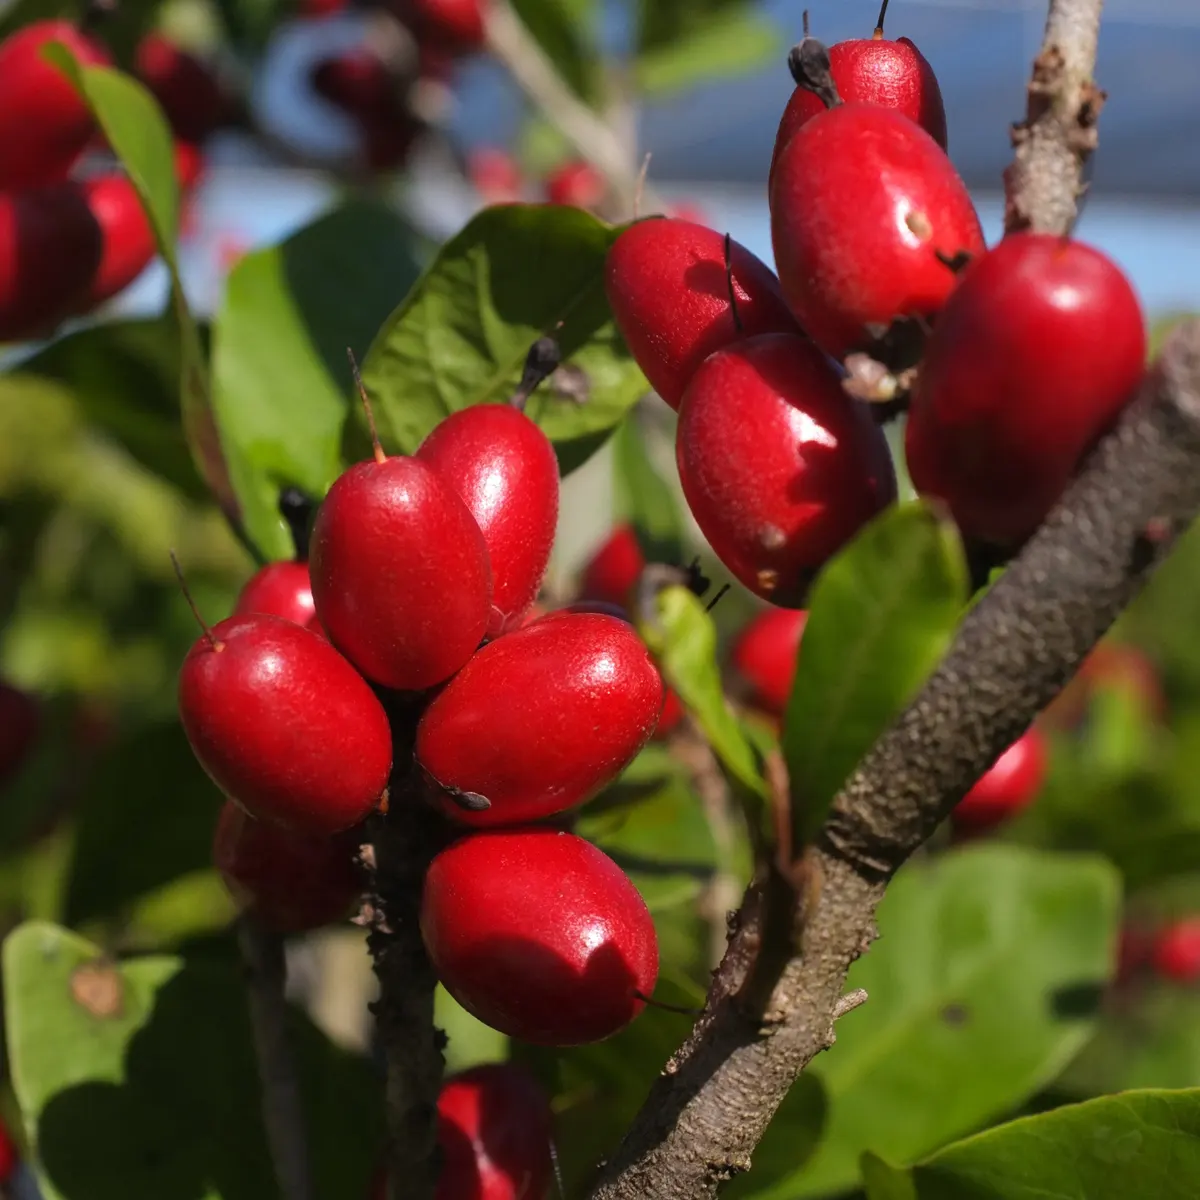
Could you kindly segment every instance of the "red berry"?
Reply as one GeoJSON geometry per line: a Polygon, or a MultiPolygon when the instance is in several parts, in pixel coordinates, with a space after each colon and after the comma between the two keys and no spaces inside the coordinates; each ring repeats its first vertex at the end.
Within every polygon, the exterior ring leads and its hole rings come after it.
{"type": "Polygon", "coordinates": [[[770,609],[755,616],[740,633],[732,647],[732,663],[750,689],[749,701],[752,705],[772,715],[782,717],[791,693],[801,639],[807,619],[807,612],[787,609],[770,609]]]}
{"type": "Polygon", "coordinates": [[[664,703],[663,682],[642,641],[630,624],[602,614],[551,615],[483,647],[431,702],[417,726],[416,757],[429,776],[450,794],[442,798],[443,809],[463,823],[480,827],[542,819],[582,803],[614,778],[652,736],[664,703]],[[483,811],[467,811],[451,799],[455,793],[483,796],[491,805],[483,811]]]}
{"type": "Polygon", "coordinates": [[[254,816],[313,833],[335,833],[357,824],[371,812],[385,789],[391,765],[391,735],[384,709],[364,680],[328,643],[299,626],[274,616],[256,614],[230,617],[196,640],[181,671],[179,707],[184,730],[200,764],[222,791],[254,816]]]}
{"type": "Polygon", "coordinates": [[[179,187],[185,198],[195,190],[204,174],[205,162],[203,153],[198,146],[182,141],[176,141],[174,145],[176,176],[179,187]]]}
{"type": "Polygon", "coordinates": [[[522,192],[522,177],[519,167],[507,153],[495,147],[484,146],[471,151],[467,157],[467,173],[473,186],[486,204],[513,202],[519,200],[522,192]]]}
{"type": "MultiPolygon", "coordinates": [[[[836,43],[828,48],[832,78],[843,102],[874,104],[895,110],[923,127],[944,151],[948,145],[946,116],[941,91],[933,68],[909,38],[890,40],[880,36],[869,39],[854,39],[836,43]]],[[[797,87],[784,111],[777,134],[769,179],[773,179],[776,163],[783,148],[799,128],[825,111],[825,105],[815,93],[803,87],[797,87]]]]}
{"type": "Polygon", "coordinates": [[[667,687],[662,712],[654,734],[655,739],[666,738],[679,726],[685,714],[685,710],[679,697],[672,689],[667,687]]]}
{"type": "Polygon", "coordinates": [[[354,464],[336,480],[319,509],[311,532],[310,569],[316,611],[331,640],[369,679],[387,688],[422,691],[448,678],[468,661],[487,632],[492,600],[491,575],[485,538],[462,499],[429,465],[413,457],[400,456],[354,464]]]}
{"type": "Polygon", "coordinates": [[[988,542],[1013,546],[1031,535],[1058,499],[1083,456],[1114,421],[1139,387],[1146,356],[1145,324],[1136,293],[1116,265],[1098,251],[1082,243],[1050,235],[1027,233],[1012,235],[967,267],[957,291],[944,309],[928,343],[906,430],[906,456],[914,486],[923,494],[942,498],[966,535],[988,542]]]}
{"type": "Polygon", "coordinates": [[[492,609],[487,631],[490,638],[517,627],[536,597],[549,562],[557,524],[559,497],[558,462],[550,441],[531,419],[508,404],[485,404],[462,409],[445,418],[424,441],[415,454],[457,490],[484,535],[492,573],[492,609]]]}
{"type": "Polygon", "coordinates": [[[359,47],[318,61],[312,69],[311,78],[314,89],[325,99],[352,115],[363,116],[391,113],[397,106],[396,81],[384,60],[373,51],[365,47],[359,47]]]}
{"type": "Polygon", "coordinates": [[[562,1046],[595,1042],[616,1033],[638,1015],[657,981],[658,955],[654,923],[637,889],[614,862],[589,842],[568,833],[541,828],[470,835],[441,852],[432,862],[425,880],[420,920],[424,942],[444,987],[472,1014],[495,1029],[530,1043],[562,1046]]]}
{"type": "Polygon", "coordinates": [[[773,245],[783,293],[801,327],[828,353],[839,358],[854,350],[865,348],[898,317],[931,318],[937,313],[956,284],[955,274],[938,257],[984,251],[983,235],[967,189],[943,151],[929,134],[899,112],[867,104],[842,104],[815,117],[794,134],[779,155],[770,194],[773,245]]]}
{"type": "Polygon", "coordinates": [[[348,0],[301,0],[300,5],[301,14],[305,17],[317,19],[331,16],[344,10],[347,6],[348,0]]]}
{"type": "Polygon", "coordinates": [[[354,861],[357,839],[301,832],[255,819],[234,803],[226,801],[219,816],[213,844],[214,863],[234,899],[267,929],[282,933],[303,932],[343,920],[362,891],[362,882],[354,861]]]}
{"type": "Polygon", "coordinates": [[[299,625],[309,625],[316,615],[307,563],[299,561],[280,561],[267,564],[258,570],[244,586],[233,609],[235,616],[253,613],[272,614],[299,625]]]}
{"type": "Polygon", "coordinates": [[[0,172],[0,189],[21,188],[63,180],[98,128],[90,111],[65,75],[42,56],[42,49],[51,42],[61,42],[84,65],[109,63],[109,56],[103,47],[65,20],[39,20],[20,29],[0,43],[0,172]]]}
{"type": "Polygon", "coordinates": [[[683,397],[675,448],[682,487],[695,519],[720,560],[749,590],[779,605],[799,605],[812,575],[868,521],[896,499],[896,481],[885,438],[863,406],[847,397],[832,366],[810,342],[796,335],[768,334],[720,350],[701,365],[683,397]]]}
{"type": "Polygon", "coordinates": [[[85,313],[119,294],[139,277],[155,257],[157,248],[151,225],[132,182],[125,175],[114,174],[90,178],[81,184],[94,217],[101,231],[103,246],[101,260],[92,277],[82,308],[85,313]]]}
{"type": "Polygon", "coordinates": [[[998,758],[953,810],[951,818],[956,830],[967,833],[982,833],[1015,816],[1035,799],[1045,779],[1048,763],[1048,751],[1044,734],[1036,727],[1031,727],[998,758]]]}
{"type": "Polygon", "coordinates": [[[484,12],[487,0],[394,0],[393,7],[402,20],[412,31],[419,43],[430,42],[442,50],[463,54],[482,49],[485,39],[485,27],[484,12]]]}
{"type": "Polygon", "coordinates": [[[1194,983],[1200,980],[1200,917],[1191,916],[1183,919],[1162,930],[1155,940],[1152,957],[1155,968],[1160,975],[1179,983],[1194,983]]]}
{"type": "Polygon", "coordinates": [[[650,384],[671,407],[678,409],[685,388],[701,362],[716,350],[751,336],[769,332],[797,332],[796,323],[783,299],[778,280],[765,264],[741,245],[733,241],[730,255],[736,300],[736,322],[730,304],[723,235],[702,226],[674,218],[657,218],[636,222],[619,235],[607,254],[605,283],[608,299],[620,332],[650,384]]]}
{"type": "Polygon", "coordinates": [[[580,161],[573,161],[564,164],[553,171],[545,180],[546,197],[550,203],[590,210],[595,209],[604,199],[607,189],[604,179],[590,164],[580,161]]]}
{"type": "Polygon", "coordinates": [[[637,583],[646,564],[634,527],[630,523],[617,526],[588,562],[583,571],[581,593],[585,599],[605,602],[617,606],[623,606],[628,602],[630,592],[637,583]]]}
{"type": "Polygon", "coordinates": [[[143,37],[136,48],[135,73],[157,100],[176,136],[188,142],[202,142],[222,123],[226,108],[225,97],[212,69],[198,58],[158,33],[150,33],[143,37]]]}
{"type": "Polygon", "coordinates": [[[6,1124],[0,1119],[0,1186],[8,1186],[13,1180],[21,1163],[18,1149],[6,1124]]]}
{"type": "Polygon", "coordinates": [[[35,747],[42,729],[42,712],[40,704],[35,697],[4,682],[0,682],[0,788],[8,783],[24,766],[35,747]]]}

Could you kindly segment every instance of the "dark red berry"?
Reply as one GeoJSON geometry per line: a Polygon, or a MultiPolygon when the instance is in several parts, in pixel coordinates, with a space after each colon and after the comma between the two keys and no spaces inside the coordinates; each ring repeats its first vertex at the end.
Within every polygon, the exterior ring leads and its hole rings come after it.
{"type": "Polygon", "coordinates": [[[769,332],[797,332],[796,323],[783,299],[778,280],[765,264],[741,245],[733,241],[730,256],[736,301],[736,320],[731,302],[723,235],[711,229],[675,218],[656,218],[635,223],[619,235],[607,254],[605,281],[606,291],[619,331],[650,384],[671,407],[678,409],[685,388],[701,362],[716,350],[747,337],[769,332]]]}
{"type": "Polygon", "coordinates": [[[257,571],[244,586],[234,608],[234,615],[254,613],[273,614],[299,625],[309,626],[316,614],[307,562],[281,561],[268,564],[257,571]]]}
{"type": "Polygon", "coordinates": [[[938,255],[977,254],[985,250],[982,232],[967,189],[942,149],[930,135],[899,112],[868,104],[843,104],[815,116],[791,137],[779,155],[770,194],[772,237],[782,291],[801,326],[823,350],[837,358],[866,347],[899,317],[930,319],[942,308],[957,279],[938,255]]]}
{"type": "MultiPolygon", "coordinates": [[[[948,146],[946,116],[941,90],[932,67],[909,38],[887,39],[879,32],[869,39],[853,39],[833,44],[828,49],[832,77],[843,102],[875,104],[897,111],[925,129],[944,151],[948,146]]],[[[827,109],[815,92],[797,86],[784,111],[777,134],[769,178],[773,180],[776,162],[783,148],[799,128],[827,109]]]]}
{"type": "Polygon", "coordinates": [[[136,49],[134,69],[138,77],[158,101],[175,135],[187,142],[201,142],[223,123],[227,105],[222,89],[211,67],[161,34],[152,32],[142,38],[136,49]]]}
{"type": "Polygon", "coordinates": [[[433,780],[452,795],[441,798],[446,811],[460,821],[477,826],[512,824],[543,818],[581,804],[616,776],[654,733],[665,700],[662,680],[642,641],[630,624],[609,616],[587,613],[551,615],[487,645],[436,695],[419,722],[416,743],[416,759],[433,780]],[[485,797],[491,807],[471,812],[450,798],[457,793],[485,797]]]}
{"type": "Polygon", "coordinates": [[[427,463],[413,457],[399,456],[355,464],[336,480],[317,513],[310,546],[310,572],[317,614],[333,643],[373,682],[396,690],[423,690],[447,679],[467,662],[487,632],[492,602],[491,574],[485,539],[464,501],[427,463]]]}
{"type": "Polygon", "coordinates": [[[0,682],[0,788],[18,774],[35,748],[42,729],[42,711],[40,703],[34,696],[7,683],[0,682]]]}
{"type": "Polygon", "coordinates": [[[802,610],[770,609],[755,616],[740,633],[733,644],[731,656],[733,665],[749,689],[748,701],[751,705],[777,717],[783,716],[791,693],[801,639],[807,619],[807,612],[802,610]]]}
{"type": "Polygon", "coordinates": [[[544,828],[469,835],[437,855],[425,879],[420,921],[423,938],[441,982],[459,1003],[484,1023],[511,1036],[536,1044],[563,1046],[598,1041],[617,1032],[637,1016],[654,987],[659,965],[654,923],[640,894],[620,868],[600,850],[575,835],[544,828]]]}
{"type": "Polygon", "coordinates": [[[518,409],[504,403],[468,407],[445,418],[424,441],[415,455],[455,487],[484,535],[492,574],[492,610],[486,633],[493,637],[517,627],[535,599],[548,566],[557,524],[559,497],[558,463],[552,444],[534,422],[518,409]]]}
{"type": "Polygon", "coordinates": [[[311,80],[314,88],[321,96],[346,112],[356,116],[368,116],[390,113],[396,109],[398,100],[397,81],[384,59],[368,47],[358,47],[318,61],[312,69],[311,80]]]}
{"type": "Polygon", "coordinates": [[[1048,749],[1044,735],[1036,726],[1031,728],[1007,749],[953,810],[951,819],[956,831],[971,834],[982,833],[1015,816],[1033,802],[1042,787],[1048,768],[1048,749]]]}
{"type": "Polygon", "coordinates": [[[905,435],[909,471],[918,492],[943,499],[965,534],[987,542],[1013,546],[1029,536],[1058,499],[1082,458],[1137,391],[1147,357],[1145,323],[1136,294],[1118,267],[1098,251],[1082,243],[1049,235],[1025,233],[1012,235],[967,267],[957,291],[943,310],[926,349],[905,435]]]}
{"type": "Polygon", "coordinates": [[[365,681],[329,644],[302,627],[274,616],[256,614],[227,618],[197,640],[183,664],[178,705],[184,730],[201,765],[221,790],[256,817],[313,833],[335,833],[357,824],[373,810],[386,786],[391,764],[391,735],[385,711],[365,681]]]}
{"type": "Polygon", "coordinates": [[[23,188],[63,180],[96,131],[96,124],[87,106],[62,71],[41,56],[43,48],[52,42],[60,42],[84,65],[106,64],[110,59],[105,49],[66,20],[41,20],[24,26],[0,43],[0,179],[0,190],[23,188]]]}
{"type": "Polygon", "coordinates": [[[1133,645],[1106,641],[1097,645],[1081,664],[1076,675],[1059,695],[1043,712],[1039,719],[1043,725],[1062,730],[1073,730],[1079,726],[1096,691],[1100,689],[1117,689],[1132,699],[1143,713],[1155,722],[1165,720],[1167,713],[1167,702],[1158,669],[1146,654],[1133,645]]]}
{"type": "Polygon", "coordinates": [[[219,815],[213,846],[213,862],[240,908],[252,914],[263,927],[281,933],[303,932],[343,920],[362,891],[362,881],[354,860],[358,838],[299,832],[271,822],[257,820],[228,800],[219,815]]]}
{"type": "Polygon", "coordinates": [[[593,210],[603,201],[607,191],[605,180],[590,164],[580,161],[571,161],[555,169],[545,180],[546,198],[550,203],[593,210]]]}
{"type": "Polygon", "coordinates": [[[632,524],[622,524],[617,527],[593,555],[583,570],[581,594],[584,599],[604,602],[622,607],[628,603],[630,592],[637,583],[645,566],[645,559],[632,524]]]}
{"type": "Polygon", "coordinates": [[[1183,919],[1162,930],[1156,937],[1152,953],[1152,960],[1155,968],[1160,975],[1175,982],[1189,984],[1200,981],[1200,917],[1191,916],[1183,919]]]}
{"type": "Polygon", "coordinates": [[[735,344],[709,357],[697,371],[682,401],[676,441],[677,461],[683,491],[697,523],[722,563],[750,590],[779,605],[801,604],[812,575],[867,522],[896,499],[896,480],[885,438],[864,407],[846,395],[835,371],[816,347],[797,335],[771,334],[735,344]]]}
{"type": "Polygon", "coordinates": [[[131,180],[122,173],[89,178],[81,185],[102,237],[102,253],[81,306],[81,311],[89,311],[122,292],[140,276],[157,254],[157,246],[149,220],[131,180]]]}
{"type": "Polygon", "coordinates": [[[427,42],[446,52],[465,54],[481,49],[485,40],[485,21],[484,16],[487,0],[393,0],[392,7],[423,46],[427,42]]]}
{"type": "Polygon", "coordinates": [[[0,1186],[8,1186],[13,1180],[17,1173],[20,1163],[19,1151],[5,1122],[0,1118],[0,1186]]]}
{"type": "Polygon", "coordinates": [[[671,689],[667,687],[662,712],[654,734],[654,739],[662,739],[667,737],[678,728],[686,712],[678,695],[671,689]]]}

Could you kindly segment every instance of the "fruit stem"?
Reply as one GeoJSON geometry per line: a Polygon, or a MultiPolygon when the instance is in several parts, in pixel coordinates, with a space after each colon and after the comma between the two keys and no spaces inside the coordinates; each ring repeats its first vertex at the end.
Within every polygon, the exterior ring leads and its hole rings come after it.
{"type": "Polygon", "coordinates": [[[793,47],[788,56],[788,68],[797,86],[813,92],[829,109],[840,105],[842,101],[832,76],[828,48],[817,39],[807,36],[793,47]]]}
{"type": "Polygon", "coordinates": [[[889,0],[882,0],[882,4],[873,33],[873,40],[882,40],[884,36],[884,26],[889,0]]]}
{"type": "Polygon", "coordinates": [[[660,1010],[695,1017],[699,1017],[704,1010],[698,1008],[676,1005],[658,1001],[640,991],[635,989],[633,993],[634,998],[646,1005],[660,1010]]]}
{"type": "Polygon", "coordinates": [[[724,260],[726,279],[732,318],[736,329],[739,334],[743,332],[744,328],[738,310],[733,275],[731,250],[732,242],[731,235],[727,232],[724,238],[724,260]]]}
{"type": "Polygon", "coordinates": [[[379,439],[372,408],[361,375],[357,361],[352,349],[347,346],[347,354],[353,378],[368,424],[375,461],[381,465],[386,462],[387,457],[383,450],[379,439]]]}
{"type": "Polygon", "coordinates": [[[278,509],[288,526],[295,550],[295,559],[299,562],[307,562],[309,546],[309,525],[315,505],[312,499],[296,487],[287,487],[281,491],[278,501],[278,509]]]}
{"type": "Polygon", "coordinates": [[[727,582],[721,587],[709,602],[705,605],[705,611],[711,613],[717,605],[731,589],[731,584],[727,582]]]}
{"type": "Polygon", "coordinates": [[[202,616],[186,582],[180,563],[174,549],[169,549],[168,553],[177,579],[182,592],[196,620],[214,652],[220,652],[225,648],[225,644],[216,638],[212,630],[202,616]]]}
{"type": "MultiPolygon", "coordinates": [[[[533,343],[526,357],[520,382],[510,398],[509,403],[511,407],[523,412],[529,398],[541,383],[551,376],[561,363],[561,350],[558,342],[553,335],[544,335],[533,343]]],[[[562,329],[562,320],[555,325],[555,331],[562,329]]]]}

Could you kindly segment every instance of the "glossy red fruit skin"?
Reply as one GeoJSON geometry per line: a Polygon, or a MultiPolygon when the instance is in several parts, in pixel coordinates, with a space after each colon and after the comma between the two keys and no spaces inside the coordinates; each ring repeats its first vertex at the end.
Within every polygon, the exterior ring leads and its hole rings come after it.
{"type": "Polygon", "coordinates": [[[928,342],[906,429],[906,458],[917,491],[943,499],[966,535],[1003,546],[1018,545],[1034,531],[1060,496],[1085,453],[1113,423],[1139,387],[1146,359],[1145,323],[1137,296],[1117,265],[1091,246],[1049,235],[1025,233],[1010,235],[968,267],[928,342]]]}
{"type": "Polygon", "coordinates": [[[982,253],[986,244],[968,191],[936,140],[901,113],[873,105],[844,103],[813,118],[793,135],[779,155],[770,194],[772,240],[783,294],[799,324],[822,349],[837,359],[872,342],[870,326],[888,327],[898,317],[932,318],[939,312],[958,280],[937,254],[982,253]]]}
{"type": "Polygon", "coordinates": [[[469,510],[454,490],[429,465],[413,457],[397,456],[379,462],[372,460],[353,465],[336,480],[318,510],[312,531],[309,565],[316,611],[333,644],[368,678],[381,686],[402,691],[424,690],[447,679],[466,663],[483,639],[490,618],[492,587],[486,542],[469,510]]]}
{"type": "Polygon", "coordinates": [[[798,332],[796,322],[786,304],[778,280],[767,265],[735,241],[731,246],[731,260],[740,330],[732,315],[724,256],[724,236],[717,231],[676,218],[653,218],[635,223],[619,235],[607,254],[604,285],[619,331],[652,387],[673,408],[678,409],[684,390],[701,362],[716,350],[748,337],[769,332],[798,332]]]}
{"type": "Polygon", "coordinates": [[[280,933],[301,933],[345,919],[364,885],[354,862],[356,839],[298,832],[271,822],[256,820],[235,804],[227,800],[218,818],[213,845],[213,861],[230,893],[243,911],[251,913],[264,928],[280,933]]]}
{"type": "Polygon", "coordinates": [[[1200,981],[1200,917],[1193,916],[1180,920],[1160,932],[1155,939],[1152,955],[1154,968],[1161,976],[1178,983],[1191,984],[1200,981]]]}
{"type": "Polygon", "coordinates": [[[152,32],[141,39],[135,53],[135,73],[157,100],[176,136],[188,142],[201,142],[221,125],[226,109],[225,97],[212,69],[197,57],[160,34],[152,32]]]}
{"type": "MultiPolygon", "coordinates": [[[[833,44],[828,49],[832,76],[843,102],[874,104],[894,110],[925,129],[944,151],[948,146],[947,123],[942,94],[933,68],[909,38],[897,39],[853,39],[833,44]]],[[[773,179],[777,160],[783,148],[799,128],[825,111],[825,106],[815,93],[797,86],[784,111],[778,129],[769,177],[773,179]]]]}
{"type": "Polygon", "coordinates": [[[215,650],[206,635],[199,638],[186,657],[180,676],[179,706],[182,725],[197,759],[215,784],[252,815],[313,834],[334,834],[361,822],[374,808],[386,786],[391,765],[391,736],[387,717],[378,699],[349,663],[326,642],[300,626],[271,615],[233,616],[217,624],[211,632],[223,649],[215,650]]]}
{"type": "Polygon", "coordinates": [[[280,561],[267,564],[258,570],[242,588],[233,611],[236,616],[253,613],[272,614],[299,625],[308,626],[316,614],[307,562],[297,561],[280,561]]]}
{"type": "Polygon", "coordinates": [[[446,794],[438,798],[445,812],[461,823],[477,827],[515,824],[547,817],[582,803],[615,777],[652,736],[664,704],[663,682],[641,639],[628,623],[598,613],[550,615],[485,646],[433,699],[419,721],[415,756],[430,778],[444,789],[483,796],[492,804],[485,811],[465,811],[446,794]]]}
{"type": "Polygon", "coordinates": [[[782,717],[790,696],[797,665],[797,657],[808,614],[805,610],[771,609],[755,615],[734,641],[731,651],[731,662],[749,688],[749,702],[755,707],[773,716],[782,717]]]}
{"type": "Polygon", "coordinates": [[[492,575],[492,608],[486,633],[492,638],[517,627],[535,599],[548,566],[556,532],[559,503],[559,464],[549,439],[530,418],[508,404],[489,404],[470,407],[448,415],[426,438],[415,454],[455,488],[477,523],[486,542],[492,575]]]}
{"type": "Polygon", "coordinates": [[[4,786],[18,774],[35,748],[42,729],[42,710],[37,698],[0,680],[0,787],[4,786]]]}
{"type": "Polygon", "coordinates": [[[634,993],[651,996],[657,978],[658,952],[653,921],[640,894],[622,870],[599,849],[571,833],[535,828],[466,836],[435,857],[425,879],[420,918],[421,934],[441,982],[460,1004],[487,1025],[532,1044],[563,1046],[600,1041],[625,1027],[644,1007],[634,993]]]}
{"type": "Polygon", "coordinates": [[[1002,754],[952,811],[951,820],[956,831],[969,834],[984,833],[1018,814],[1034,801],[1044,782],[1048,766],[1048,750],[1045,735],[1034,725],[1002,754]]]}
{"type": "Polygon", "coordinates": [[[813,573],[870,520],[896,499],[896,478],[885,439],[865,408],[845,395],[836,372],[816,347],[797,335],[769,334],[719,350],[701,365],[683,398],[676,438],[676,455],[683,491],[697,523],[722,563],[752,592],[781,606],[799,607],[813,573]]]}
{"type": "Polygon", "coordinates": [[[630,592],[637,583],[646,564],[634,527],[630,523],[617,526],[589,560],[583,571],[581,583],[581,595],[584,599],[601,601],[623,607],[628,603],[630,592]]]}
{"type": "Polygon", "coordinates": [[[558,167],[545,180],[546,199],[553,204],[576,207],[587,210],[594,209],[603,200],[607,190],[604,179],[589,163],[573,160],[558,167]]]}
{"type": "Polygon", "coordinates": [[[110,58],[103,47],[65,20],[41,20],[21,28],[0,43],[0,155],[0,190],[24,188],[63,180],[96,131],[96,125],[86,105],[64,74],[42,56],[42,48],[51,42],[62,42],[83,65],[108,64],[110,58]]]}
{"type": "Polygon", "coordinates": [[[121,293],[136,280],[155,258],[157,247],[149,220],[132,183],[126,176],[116,174],[92,178],[81,184],[94,217],[101,231],[103,246],[101,259],[91,279],[82,308],[86,312],[121,293]]]}

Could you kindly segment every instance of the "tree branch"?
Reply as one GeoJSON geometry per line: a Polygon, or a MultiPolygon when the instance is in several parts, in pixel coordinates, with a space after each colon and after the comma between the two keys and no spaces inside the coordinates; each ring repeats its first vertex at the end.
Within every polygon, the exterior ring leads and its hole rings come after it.
{"type": "Polygon", "coordinates": [[[283,938],[262,929],[250,916],[242,916],[238,929],[238,940],[246,971],[252,1029],[262,1091],[263,1113],[273,1165],[283,1200],[313,1200],[314,1192],[308,1157],[302,1101],[288,1030],[289,1010],[283,993],[286,979],[283,938]]]}
{"type": "Polygon", "coordinates": [[[1025,120],[1011,127],[1015,159],[1005,173],[1006,203],[1005,232],[1028,230],[1066,235],[1076,219],[1078,199],[1084,189],[1083,170],[1097,143],[1096,124],[1106,95],[1092,80],[1103,0],[1051,0],[1042,48],[1034,63],[1025,120]]]}
{"type": "Polygon", "coordinates": [[[832,1043],[835,1014],[850,1002],[842,996],[847,969],[874,938],[874,911],[892,874],[924,842],[971,786],[1049,702],[1147,579],[1200,509],[1200,319],[1179,326],[1117,429],[1105,439],[1055,512],[981,602],[966,616],[949,654],[909,708],[871,751],[841,792],[808,862],[800,953],[786,961],[760,1005],[747,1004],[750,971],[771,940],[772,895],[780,890],[763,880],[750,890],[698,1026],[661,1076],[621,1147],[603,1172],[592,1200],[694,1200],[715,1196],[722,1182],[749,1168],[751,1154],[801,1068],[832,1043]]]}

